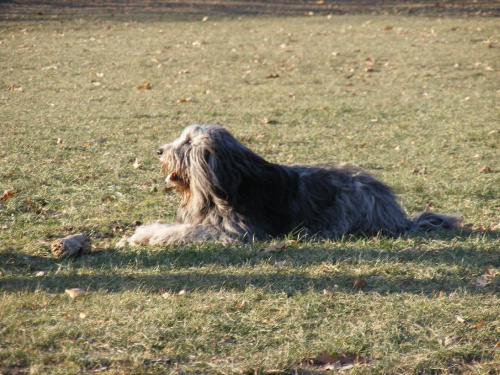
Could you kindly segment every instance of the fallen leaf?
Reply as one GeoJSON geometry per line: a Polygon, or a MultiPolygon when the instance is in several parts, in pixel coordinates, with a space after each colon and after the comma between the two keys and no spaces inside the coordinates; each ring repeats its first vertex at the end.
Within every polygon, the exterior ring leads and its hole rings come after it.
{"type": "Polygon", "coordinates": [[[495,344],[495,348],[500,348],[500,341],[499,341],[495,344]]]}
{"type": "Polygon", "coordinates": [[[366,282],[363,279],[357,278],[354,283],[353,288],[356,289],[360,289],[366,286],[366,282]]]}
{"type": "Polygon", "coordinates": [[[476,286],[483,287],[489,284],[488,280],[486,280],[484,276],[478,276],[476,279],[476,286]]]}
{"type": "Polygon", "coordinates": [[[63,139],[62,138],[58,138],[57,141],[57,143],[58,145],[62,145],[63,143],[63,139]]]}
{"type": "Polygon", "coordinates": [[[22,92],[24,91],[23,87],[14,85],[12,85],[9,87],[9,91],[13,91],[22,92]]]}
{"type": "Polygon", "coordinates": [[[390,25],[386,25],[384,28],[384,30],[388,31],[393,29],[394,28],[390,25]]]}
{"type": "Polygon", "coordinates": [[[178,72],[179,75],[188,74],[192,72],[189,70],[182,70],[178,72]]]}
{"type": "Polygon", "coordinates": [[[146,84],[138,86],[137,89],[140,90],[148,90],[152,89],[152,85],[150,83],[146,83],[146,84]]]}
{"type": "Polygon", "coordinates": [[[101,197],[101,202],[103,202],[103,203],[116,200],[116,197],[108,195],[109,196],[106,196],[102,198],[101,197]]]}
{"type": "Polygon", "coordinates": [[[15,196],[18,193],[15,191],[5,190],[2,196],[0,196],[0,200],[5,201],[15,196]]]}
{"type": "Polygon", "coordinates": [[[81,319],[85,319],[87,316],[87,314],[83,312],[80,312],[79,314],[79,318],[81,319]]]}
{"type": "Polygon", "coordinates": [[[276,124],[277,122],[276,120],[272,120],[265,117],[260,121],[264,124],[276,124]]]}
{"type": "Polygon", "coordinates": [[[479,170],[479,173],[491,173],[492,171],[490,167],[486,166],[485,166],[479,170]]]}
{"type": "Polygon", "coordinates": [[[142,164],[138,162],[140,161],[136,158],[133,164],[133,168],[137,170],[138,169],[142,167],[142,164]]]}
{"type": "Polygon", "coordinates": [[[271,74],[265,77],[268,79],[275,79],[280,77],[281,76],[277,73],[275,74],[271,74]]]}
{"type": "Polygon", "coordinates": [[[256,137],[256,139],[258,139],[265,138],[263,137],[267,134],[264,132],[260,132],[256,137]]]}
{"type": "Polygon", "coordinates": [[[464,320],[460,315],[455,315],[455,317],[456,321],[460,323],[464,323],[465,322],[465,318],[464,320]]]}
{"type": "Polygon", "coordinates": [[[35,277],[42,277],[46,275],[47,273],[47,271],[39,271],[35,273],[35,277]]]}
{"type": "Polygon", "coordinates": [[[185,294],[186,293],[185,290],[181,290],[180,292],[176,294],[177,293],[164,292],[162,293],[162,297],[166,299],[174,297],[179,297],[185,294]]]}
{"type": "Polygon", "coordinates": [[[425,167],[421,169],[414,169],[412,173],[414,175],[420,175],[427,174],[427,168],[425,167]]]}
{"type": "Polygon", "coordinates": [[[483,321],[481,321],[479,322],[470,328],[477,330],[481,328],[484,324],[485,322],[483,321]]]}
{"type": "Polygon", "coordinates": [[[177,101],[179,103],[187,103],[192,102],[192,98],[190,97],[186,98],[184,98],[177,101]]]}
{"type": "Polygon", "coordinates": [[[85,292],[83,289],[79,288],[73,288],[71,289],[67,289],[66,288],[65,293],[69,295],[72,300],[73,298],[73,300],[80,295],[85,294],[85,292]]]}
{"type": "Polygon", "coordinates": [[[486,275],[490,276],[494,276],[494,275],[488,267],[483,267],[483,269],[486,275]]]}
{"type": "Polygon", "coordinates": [[[286,244],[282,243],[279,243],[274,245],[268,246],[268,247],[264,249],[264,253],[268,253],[275,252],[282,250],[283,250],[286,248],[286,244]]]}

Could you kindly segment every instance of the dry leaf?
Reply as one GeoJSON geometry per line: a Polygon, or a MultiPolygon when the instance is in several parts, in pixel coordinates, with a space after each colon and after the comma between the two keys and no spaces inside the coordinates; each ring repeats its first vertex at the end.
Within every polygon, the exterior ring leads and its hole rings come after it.
{"type": "Polygon", "coordinates": [[[2,196],[0,196],[0,200],[5,201],[15,196],[17,193],[18,192],[14,191],[5,190],[2,196]]]}
{"type": "Polygon", "coordinates": [[[103,203],[116,200],[116,197],[112,196],[108,195],[110,196],[106,196],[102,198],[101,197],[101,202],[103,202],[103,203]]]}
{"type": "Polygon", "coordinates": [[[142,167],[142,164],[138,162],[140,161],[136,158],[133,164],[133,168],[136,169],[138,169],[142,167]]]}
{"type": "Polygon", "coordinates": [[[488,267],[483,267],[483,269],[486,275],[490,276],[494,276],[494,275],[488,267]]]}
{"type": "Polygon", "coordinates": [[[485,166],[479,170],[479,173],[491,173],[492,171],[490,167],[486,166],[485,166]]]}
{"type": "Polygon", "coordinates": [[[264,124],[275,124],[278,122],[275,120],[271,120],[265,117],[260,121],[264,124]]]}
{"type": "Polygon", "coordinates": [[[46,275],[47,273],[47,271],[39,271],[35,273],[35,277],[42,277],[46,275]]]}
{"type": "Polygon", "coordinates": [[[464,320],[460,315],[456,315],[455,317],[456,321],[460,323],[464,323],[465,322],[465,318],[464,320]]]}
{"type": "Polygon", "coordinates": [[[476,286],[483,287],[489,284],[488,280],[486,280],[484,276],[478,276],[476,279],[476,286]]]}
{"type": "Polygon", "coordinates": [[[271,74],[266,77],[268,79],[273,79],[278,78],[281,76],[277,73],[275,74],[271,74]]]}
{"type": "Polygon", "coordinates": [[[73,288],[71,289],[67,289],[66,288],[65,293],[69,295],[72,300],[73,298],[73,300],[80,295],[85,294],[85,292],[83,289],[79,288],[73,288]]]}
{"type": "Polygon", "coordinates": [[[177,293],[164,292],[162,293],[162,297],[166,299],[174,297],[179,297],[185,294],[186,293],[185,290],[181,290],[180,292],[176,294],[177,293]]]}
{"type": "Polygon", "coordinates": [[[187,74],[191,73],[191,71],[187,70],[182,70],[177,73],[180,75],[187,74]]]}
{"type": "Polygon", "coordinates": [[[414,175],[418,175],[427,174],[427,168],[425,167],[421,169],[414,169],[412,173],[414,175]]]}
{"type": "Polygon", "coordinates": [[[268,247],[264,249],[264,253],[276,252],[282,250],[283,250],[286,248],[286,244],[284,243],[279,243],[274,245],[268,246],[268,247]]]}
{"type": "Polygon", "coordinates": [[[192,98],[190,97],[186,98],[184,98],[177,101],[179,103],[187,103],[192,102],[192,98]]]}
{"type": "Polygon", "coordinates": [[[19,86],[12,85],[9,87],[9,91],[13,91],[22,92],[24,91],[23,87],[19,86]]]}
{"type": "Polygon", "coordinates": [[[384,30],[388,31],[393,29],[394,28],[390,25],[386,25],[384,28],[384,30]]]}
{"type": "Polygon", "coordinates": [[[83,312],[80,312],[79,314],[79,318],[81,319],[85,319],[87,316],[87,314],[83,312]]]}
{"type": "Polygon", "coordinates": [[[57,141],[57,143],[58,145],[62,145],[63,143],[63,139],[62,138],[58,138],[57,141]]]}
{"type": "Polygon", "coordinates": [[[366,282],[363,279],[357,278],[354,283],[353,288],[356,289],[360,289],[366,286],[366,282]]]}
{"type": "Polygon", "coordinates": [[[483,321],[478,322],[476,325],[475,325],[470,328],[477,330],[481,328],[484,324],[485,322],[483,321]]]}
{"type": "Polygon", "coordinates": [[[152,85],[149,84],[151,83],[146,83],[146,84],[138,86],[137,89],[140,90],[148,90],[152,89],[152,85]]]}

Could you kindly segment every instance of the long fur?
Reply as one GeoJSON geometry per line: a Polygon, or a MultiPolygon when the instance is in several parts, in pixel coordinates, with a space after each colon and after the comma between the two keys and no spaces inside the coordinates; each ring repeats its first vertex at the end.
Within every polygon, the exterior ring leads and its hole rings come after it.
{"type": "Polygon", "coordinates": [[[176,245],[211,240],[229,242],[236,240],[247,242],[280,236],[293,232],[306,236],[316,236],[322,238],[336,238],[348,234],[374,235],[379,233],[391,236],[396,236],[410,231],[454,228],[459,220],[455,217],[427,212],[408,218],[397,202],[389,187],[358,168],[332,165],[297,166],[285,166],[268,162],[236,140],[226,129],[218,125],[191,125],[186,128],[178,139],[161,147],[158,151],[162,165],[168,176],[167,180],[180,190],[181,200],[176,222],[171,224],[154,224],[141,227],[127,241],[131,244],[169,244],[176,245]]]}

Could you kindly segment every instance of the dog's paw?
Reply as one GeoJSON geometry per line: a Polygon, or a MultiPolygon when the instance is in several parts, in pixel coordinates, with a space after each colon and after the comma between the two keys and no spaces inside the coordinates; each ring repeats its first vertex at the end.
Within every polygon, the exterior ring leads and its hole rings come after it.
{"type": "Polygon", "coordinates": [[[120,240],[115,246],[116,248],[121,249],[125,248],[129,243],[130,236],[124,235],[120,240]]]}

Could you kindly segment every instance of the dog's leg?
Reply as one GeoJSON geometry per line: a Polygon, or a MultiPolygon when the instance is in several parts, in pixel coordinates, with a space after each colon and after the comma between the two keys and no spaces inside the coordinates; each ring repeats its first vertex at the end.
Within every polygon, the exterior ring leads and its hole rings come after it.
{"type": "Polygon", "coordinates": [[[126,242],[133,246],[142,245],[182,245],[195,242],[200,242],[209,240],[220,241],[228,244],[234,240],[226,234],[220,231],[218,228],[211,226],[184,224],[162,224],[157,223],[137,228],[135,232],[126,242]]]}

